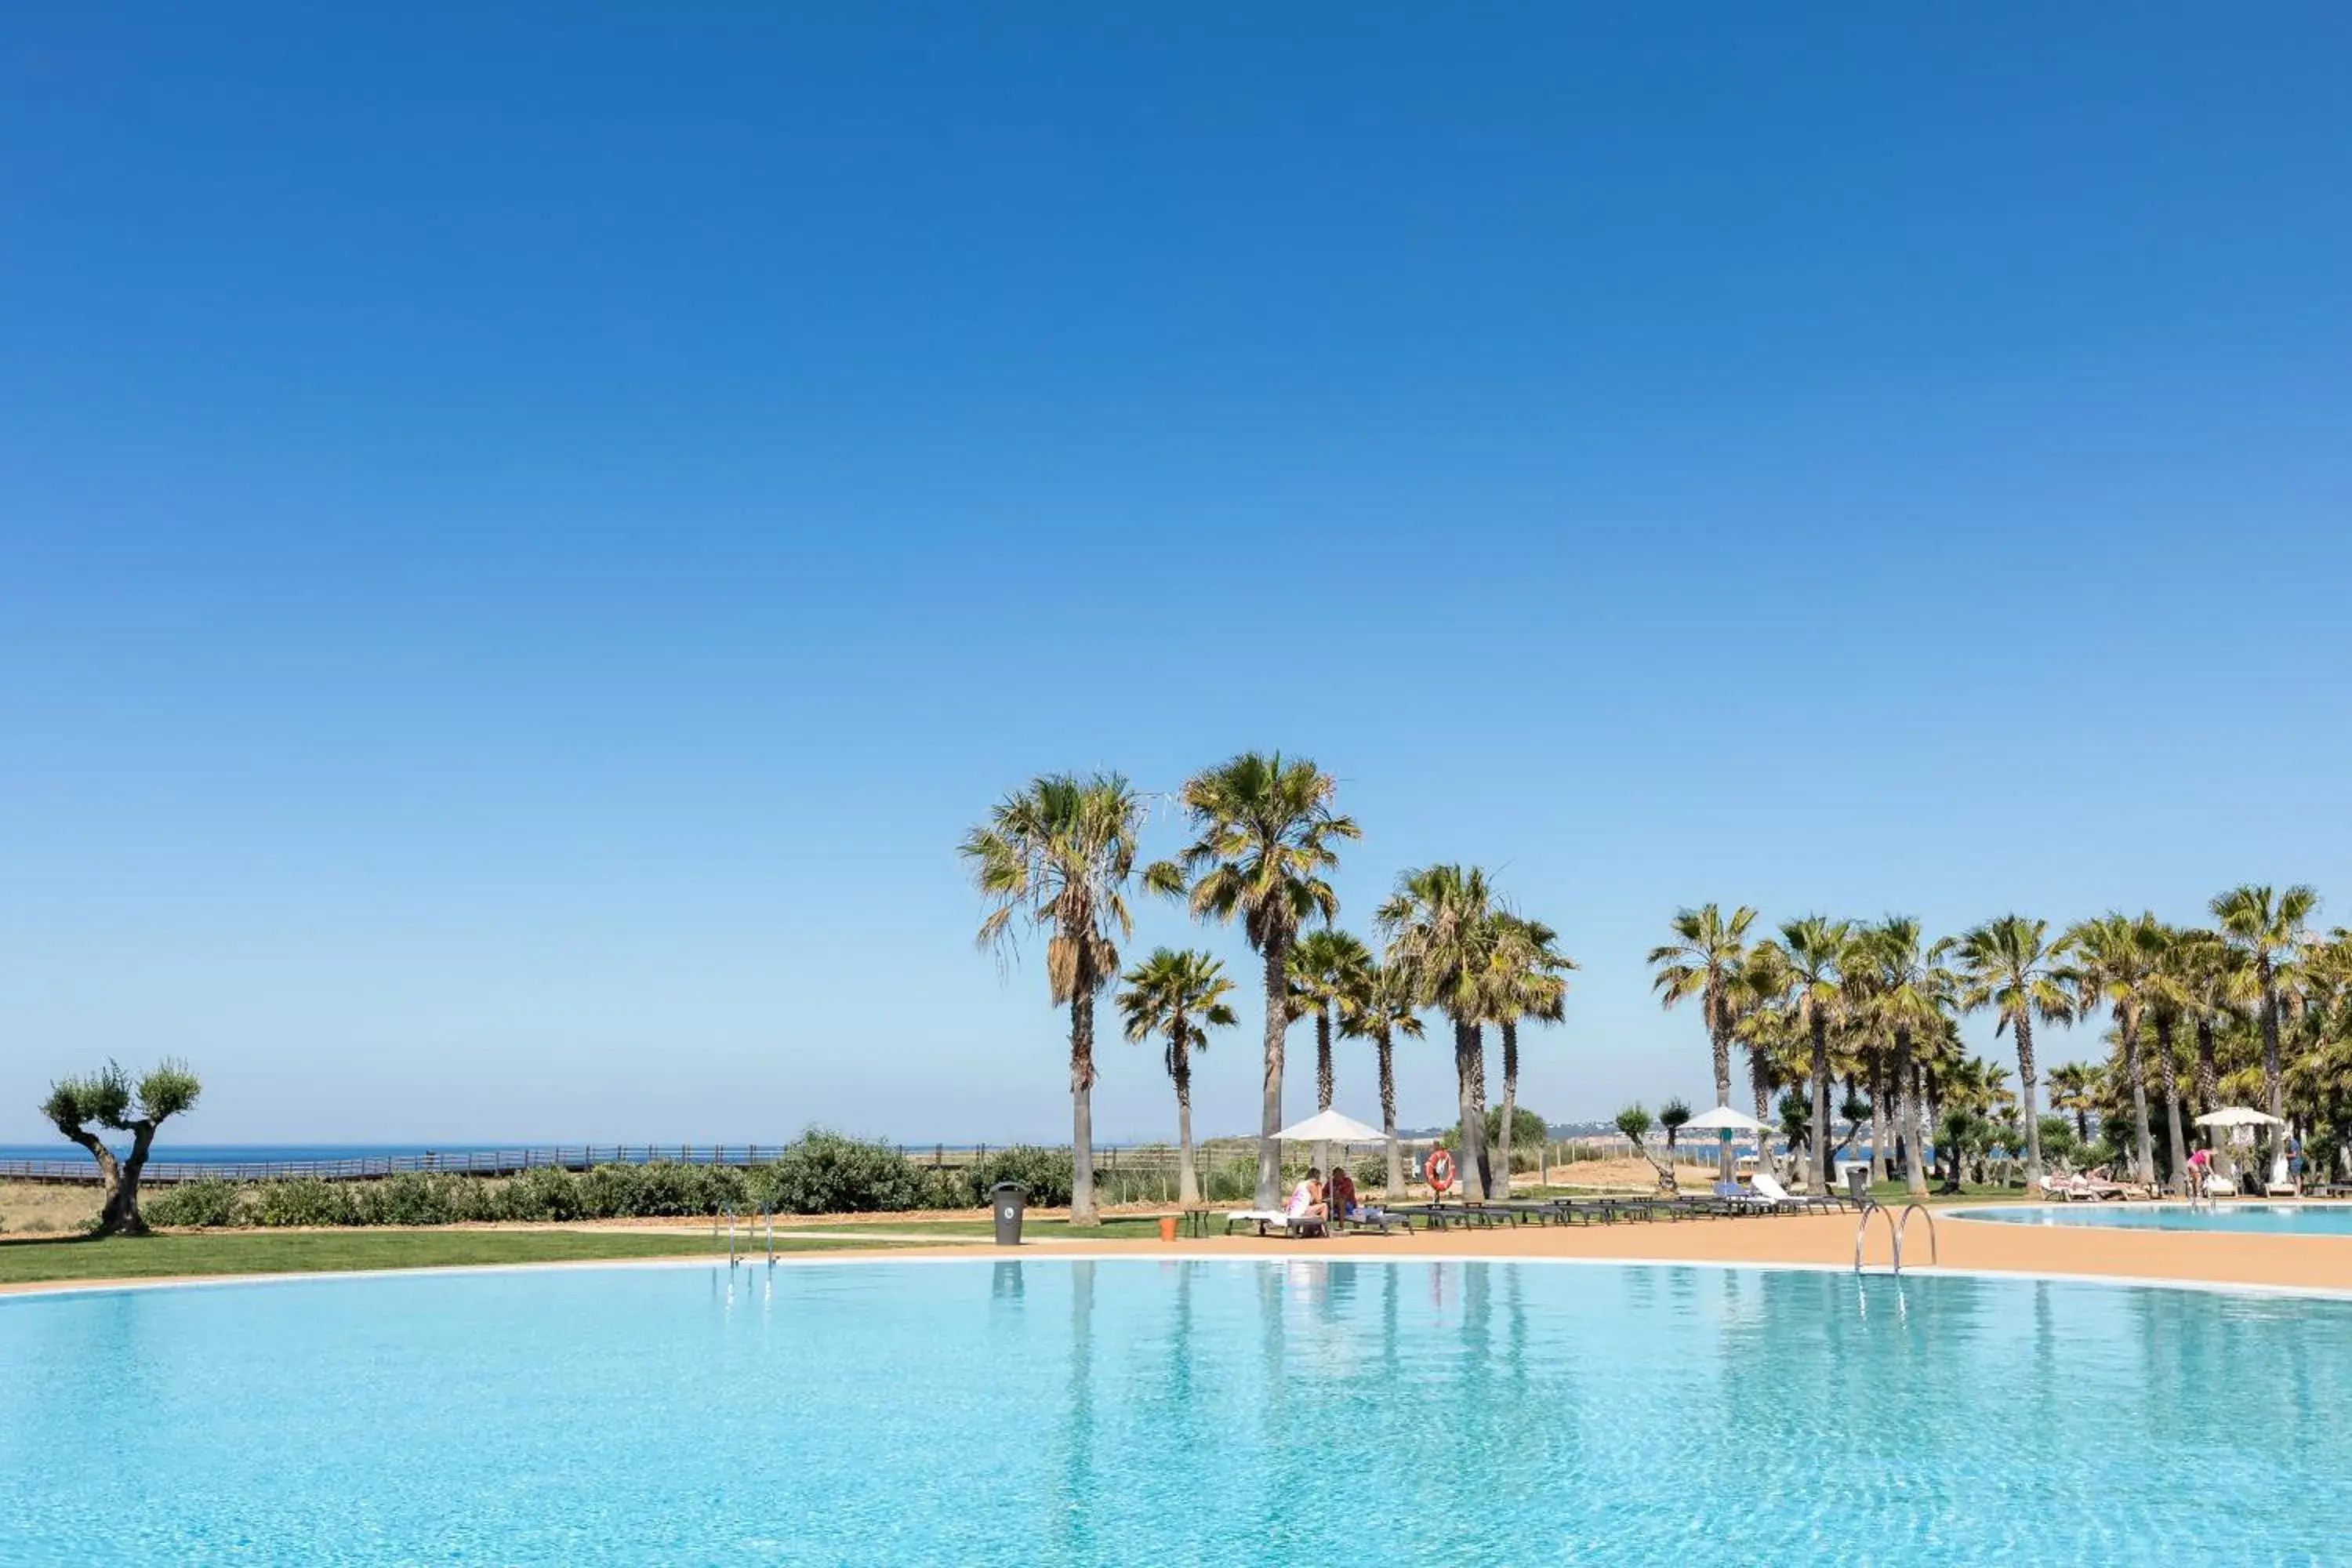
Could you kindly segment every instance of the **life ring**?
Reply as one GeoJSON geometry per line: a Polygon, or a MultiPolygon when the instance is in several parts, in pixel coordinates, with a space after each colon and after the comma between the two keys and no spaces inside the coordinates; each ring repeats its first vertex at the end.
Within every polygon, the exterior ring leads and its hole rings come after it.
{"type": "Polygon", "coordinates": [[[1425,1179],[1434,1193],[1442,1194],[1453,1185],[1454,1174],[1454,1159],[1446,1150],[1440,1148],[1433,1151],[1426,1160],[1424,1169],[1425,1179]]]}

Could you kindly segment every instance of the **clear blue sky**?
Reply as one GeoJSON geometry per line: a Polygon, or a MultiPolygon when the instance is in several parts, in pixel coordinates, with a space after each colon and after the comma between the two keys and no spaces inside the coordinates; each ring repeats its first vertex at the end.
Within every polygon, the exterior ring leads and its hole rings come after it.
{"type": "MultiPolygon", "coordinates": [[[[2352,596],[2352,15],[2340,6],[888,6],[87,5],[35,2],[0,16],[0,1140],[40,1135],[31,1107],[52,1075],[105,1058],[190,1057],[210,1087],[189,1139],[778,1138],[813,1121],[912,1140],[1067,1136],[1063,1038],[1040,973],[981,958],[954,844],[996,795],[1038,770],[1116,766],[1152,789],[1249,745],[1312,753],[1366,829],[1341,881],[1354,925],[1406,865],[1481,860],[1585,963],[1566,1026],[1534,1037],[1523,1098],[1557,1119],[1707,1088],[1698,1021],[1656,1011],[1640,960],[1676,904],[1708,900],[1961,925],[2013,907],[2064,921],[2116,904],[2186,919],[2231,881],[2313,879],[2351,916],[2346,612],[2352,596]]],[[[1106,1137],[1167,1137],[1173,1116],[1155,1054],[1109,1038],[1097,1107],[1106,1137]]],[[[1254,1004],[1202,1067],[1203,1131],[1252,1126],[1254,1004]]],[[[1450,1068],[1434,1046],[1408,1054],[1405,1119],[1446,1116],[1450,1068]]],[[[1248,975],[1240,940],[1151,910],[1135,943],[1200,940],[1248,975]]],[[[1341,1103],[1372,1114],[1369,1065],[1349,1052],[1341,1103]]],[[[1310,1037],[1297,1031],[1290,1100],[1311,1106],[1310,1037]]]]}

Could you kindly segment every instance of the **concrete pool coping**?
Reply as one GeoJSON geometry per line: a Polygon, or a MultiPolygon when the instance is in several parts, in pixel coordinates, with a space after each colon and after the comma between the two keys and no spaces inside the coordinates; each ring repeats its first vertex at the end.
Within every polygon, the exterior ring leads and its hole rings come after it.
{"type": "MultiPolygon", "coordinates": [[[[982,1262],[1024,1258],[1055,1261],[1214,1258],[1297,1261],[1459,1260],[1853,1271],[1857,1217],[1848,1214],[1624,1224],[1569,1228],[1521,1226],[1305,1242],[1231,1236],[1177,1242],[1063,1240],[1010,1254],[984,1242],[779,1256],[777,1266],[801,1268],[889,1263],[982,1262]]],[[[1906,1275],[2023,1278],[2149,1288],[2179,1288],[2258,1295],[2352,1299],[2352,1247],[2343,1238],[2075,1226],[2055,1227],[1978,1220],[1937,1233],[1938,1262],[1929,1264],[1916,1231],[1908,1238],[1906,1275]]],[[[42,1281],[0,1286],[0,1299],[419,1275],[584,1268],[713,1268],[713,1258],[691,1256],[356,1270],[42,1281]]],[[[1873,1275],[1884,1277],[1888,1252],[1883,1226],[1872,1226],[1865,1258],[1873,1275]]],[[[1935,1214],[1937,1219],[1965,1217],[1956,1209],[1935,1214]]]]}

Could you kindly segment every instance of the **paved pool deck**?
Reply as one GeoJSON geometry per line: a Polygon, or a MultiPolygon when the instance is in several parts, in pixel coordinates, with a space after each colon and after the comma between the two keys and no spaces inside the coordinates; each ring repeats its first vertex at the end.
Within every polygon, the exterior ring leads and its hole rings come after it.
{"type": "MultiPolygon", "coordinates": [[[[1184,1240],[1059,1238],[1020,1249],[1036,1259],[1217,1258],[1569,1259],[1853,1268],[1857,1216],[1843,1214],[1559,1226],[1530,1225],[1302,1240],[1240,1235],[1184,1240]]],[[[1950,1270],[2352,1294],[2352,1238],[2034,1226],[1968,1219],[1956,1211],[1935,1212],[1937,1253],[1931,1263],[1927,1222],[1914,1219],[1906,1242],[1906,1275],[1950,1270]]],[[[1003,1255],[989,1242],[961,1241],[940,1246],[896,1245],[884,1251],[845,1250],[779,1257],[779,1265],[821,1266],[856,1260],[963,1258],[1003,1255]]],[[[0,1295],[165,1284],[165,1280],[79,1280],[0,1287],[0,1295]]],[[[1865,1264],[1883,1270],[1890,1255],[1886,1223],[1874,1216],[1865,1244],[1865,1264]]],[[[607,1267],[602,1261],[498,1267],[607,1267]]]]}

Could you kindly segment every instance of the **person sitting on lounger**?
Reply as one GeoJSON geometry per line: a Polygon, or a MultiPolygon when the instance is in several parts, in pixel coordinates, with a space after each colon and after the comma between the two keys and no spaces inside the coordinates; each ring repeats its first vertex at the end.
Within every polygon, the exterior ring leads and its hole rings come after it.
{"type": "Polygon", "coordinates": [[[1286,1212],[1291,1220],[1309,1219],[1319,1220],[1328,1218],[1328,1210],[1324,1200],[1319,1170],[1310,1168],[1307,1174],[1297,1185],[1290,1195],[1286,1212]]]}

